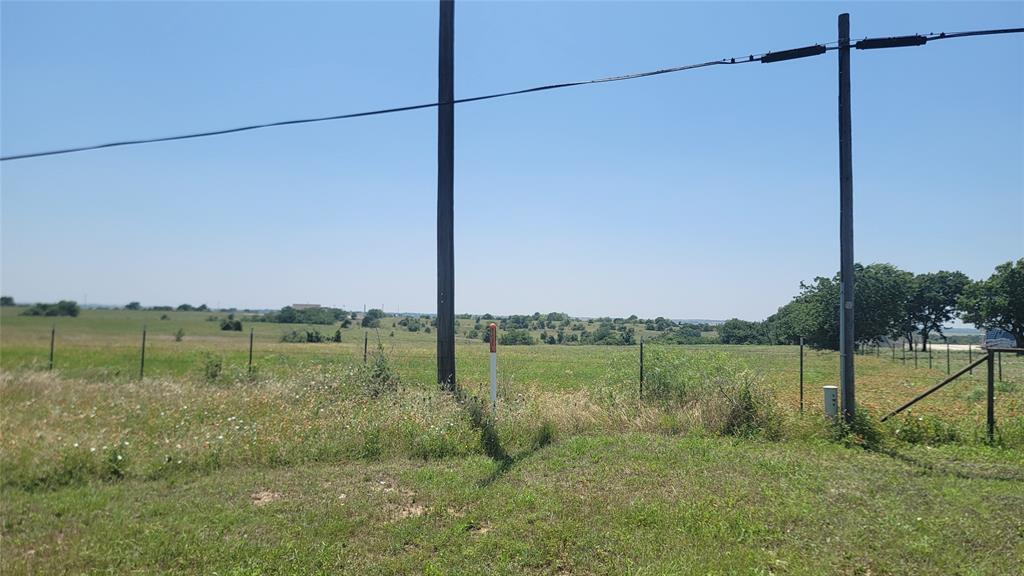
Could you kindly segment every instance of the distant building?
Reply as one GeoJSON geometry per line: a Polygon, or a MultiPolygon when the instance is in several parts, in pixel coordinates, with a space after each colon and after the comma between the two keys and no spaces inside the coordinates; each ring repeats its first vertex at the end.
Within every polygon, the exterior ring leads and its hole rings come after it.
{"type": "Polygon", "coordinates": [[[318,304],[293,304],[291,307],[296,310],[303,310],[318,309],[322,306],[318,304]]]}
{"type": "Polygon", "coordinates": [[[1015,337],[1010,333],[1001,329],[990,329],[985,331],[982,344],[982,348],[1015,348],[1017,344],[1015,337]]]}

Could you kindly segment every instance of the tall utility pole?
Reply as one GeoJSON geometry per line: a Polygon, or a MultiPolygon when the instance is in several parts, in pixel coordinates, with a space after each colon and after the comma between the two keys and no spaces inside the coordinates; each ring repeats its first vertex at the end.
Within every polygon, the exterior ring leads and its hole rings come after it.
{"type": "Polygon", "coordinates": [[[843,417],[847,423],[852,422],[855,412],[854,341],[854,295],[853,208],[852,139],[850,55],[849,13],[843,13],[838,16],[839,47],[839,141],[840,163],[840,247],[841,251],[840,322],[840,379],[843,417]]]}
{"type": "Polygon", "coordinates": [[[437,378],[442,389],[455,391],[454,289],[454,228],[453,221],[454,163],[454,58],[454,0],[440,0],[439,7],[438,116],[437,269],[437,378]]]}

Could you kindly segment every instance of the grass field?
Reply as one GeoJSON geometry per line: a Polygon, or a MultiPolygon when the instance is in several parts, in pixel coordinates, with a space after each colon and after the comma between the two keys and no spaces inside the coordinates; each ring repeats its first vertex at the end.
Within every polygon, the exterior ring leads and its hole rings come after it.
{"type": "MultiPolygon", "coordinates": [[[[432,335],[381,328],[380,341],[402,384],[379,396],[367,392],[362,329],[344,329],[341,344],[285,344],[279,336],[296,325],[246,324],[244,332],[222,332],[207,312],[161,312],[85,311],[77,318],[33,318],[6,307],[0,320],[0,537],[0,573],[160,572],[237,574],[306,573],[711,574],[1022,574],[1024,563],[1024,358],[1005,356],[997,395],[998,441],[985,443],[983,369],[952,384],[878,429],[883,441],[869,450],[839,440],[821,416],[821,386],[838,381],[836,354],[808,350],[805,360],[806,411],[800,415],[796,346],[647,346],[645,362],[649,382],[695,385],[699,396],[682,403],[639,398],[637,347],[545,346],[502,347],[499,356],[500,409],[493,423],[435,388],[432,335]],[[733,380],[751,382],[767,401],[757,429],[736,432],[723,425],[733,380]],[[139,381],[139,339],[147,325],[146,375],[139,381]],[[47,369],[50,329],[57,329],[55,370],[47,369]],[[255,329],[254,374],[247,369],[249,326],[255,329]]],[[[858,401],[877,416],[945,377],[945,354],[905,362],[882,354],[857,356],[858,401]]],[[[458,341],[459,384],[471,395],[484,395],[488,347],[477,341],[458,341]]],[[[967,353],[952,353],[952,370],[965,364],[967,353]]]]}

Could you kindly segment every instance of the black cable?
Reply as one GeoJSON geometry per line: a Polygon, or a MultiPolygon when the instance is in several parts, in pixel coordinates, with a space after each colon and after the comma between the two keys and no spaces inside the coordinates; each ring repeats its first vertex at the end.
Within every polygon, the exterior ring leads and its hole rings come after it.
{"type": "MultiPolygon", "coordinates": [[[[14,160],[86,151],[107,148],[214,136],[267,128],[347,119],[439,107],[441,102],[428,103],[338,115],[315,117],[258,124],[225,129],[154,138],[122,141],[103,144],[53,150],[0,157],[0,161],[14,160]]],[[[741,59],[731,58],[631,74],[589,80],[545,85],[523,89],[467,98],[455,99],[452,104],[460,104],[583,85],[614,82],[660,75],[716,65],[726,65],[756,62],[760,56],[749,56],[741,59]]]]}
{"type": "MultiPolygon", "coordinates": [[[[65,154],[116,147],[208,137],[275,127],[340,120],[432,108],[442,105],[439,101],[429,103],[345,114],[280,121],[242,126],[238,127],[171,136],[113,142],[104,144],[76,147],[5,156],[0,157],[0,161],[7,161],[65,154]]],[[[460,104],[578,86],[624,81],[673,73],[713,66],[741,64],[760,61],[771,52],[737,58],[728,58],[643,72],[579,81],[544,85],[523,89],[453,100],[451,104],[460,104]]],[[[933,40],[988,35],[1018,33],[1024,32],[1024,28],[1012,28],[948,33],[935,33],[926,35],[929,41],[933,40]]],[[[838,49],[837,42],[830,42],[819,45],[825,47],[825,51],[838,49]]]]}
{"type": "Polygon", "coordinates": [[[970,31],[954,33],[933,33],[925,35],[929,41],[936,40],[978,36],[1021,33],[1024,32],[1024,28],[1009,28],[1007,29],[995,29],[975,31],[970,31]]]}

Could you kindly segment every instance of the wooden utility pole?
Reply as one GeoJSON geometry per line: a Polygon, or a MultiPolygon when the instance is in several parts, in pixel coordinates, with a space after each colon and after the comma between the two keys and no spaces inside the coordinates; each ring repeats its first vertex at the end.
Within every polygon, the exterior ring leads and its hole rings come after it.
{"type": "Polygon", "coordinates": [[[843,416],[847,423],[852,422],[855,412],[854,343],[854,288],[853,213],[852,134],[851,97],[849,13],[843,13],[838,16],[839,48],[839,141],[840,163],[840,246],[841,250],[840,321],[840,379],[843,416]]]}
{"type": "Polygon", "coordinates": [[[454,225],[453,221],[454,177],[454,0],[439,0],[438,103],[437,238],[437,378],[442,389],[454,391],[456,386],[455,367],[454,310],[454,225]]]}

